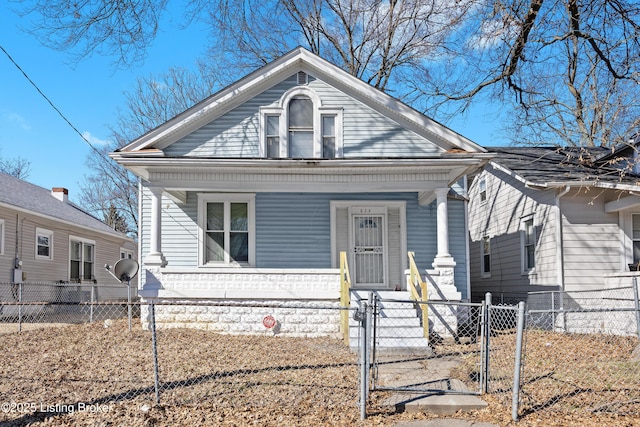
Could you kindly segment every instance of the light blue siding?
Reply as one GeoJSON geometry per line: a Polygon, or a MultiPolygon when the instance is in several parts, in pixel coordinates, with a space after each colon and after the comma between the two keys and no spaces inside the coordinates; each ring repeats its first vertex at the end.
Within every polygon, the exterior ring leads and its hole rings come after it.
{"type": "MultiPolygon", "coordinates": [[[[442,149],[429,141],[406,129],[384,115],[351,98],[320,80],[311,78],[308,86],[318,95],[323,107],[343,109],[343,126],[344,158],[365,157],[406,157],[427,156],[440,153],[442,149]]],[[[276,106],[282,95],[296,85],[296,78],[292,76],[227,113],[166,148],[165,153],[170,156],[201,156],[247,158],[258,157],[260,152],[259,107],[276,106]]]]}
{"type": "MultiPolygon", "coordinates": [[[[256,268],[331,268],[330,202],[342,200],[377,200],[406,202],[407,250],[415,252],[417,265],[423,271],[430,268],[437,251],[437,214],[435,201],[426,207],[418,205],[416,193],[366,193],[360,194],[302,193],[257,193],[256,198],[256,268]]],[[[162,199],[162,250],[170,268],[195,268],[198,264],[197,194],[189,191],[186,203],[178,205],[167,198],[162,199]]],[[[458,289],[466,299],[466,251],[464,217],[464,201],[449,199],[450,251],[456,261],[455,278],[458,289]]],[[[149,253],[150,207],[150,195],[145,189],[142,193],[142,216],[140,242],[142,253],[149,253]]]]}

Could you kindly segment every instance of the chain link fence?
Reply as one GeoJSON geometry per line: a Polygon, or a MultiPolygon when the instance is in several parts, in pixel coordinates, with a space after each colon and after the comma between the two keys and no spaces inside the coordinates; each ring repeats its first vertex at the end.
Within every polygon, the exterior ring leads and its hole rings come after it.
{"type": "Polygon", "coordinates": [[[336,326],[334,337],[317,336],[313,333],[280,335],[283,329],[278,323],[289,320],[294,321],[293,317],[316,316],[319,312],[327,319],[339,320],[341,310],[334,305],[310,305],[245,303],[241,305],[222,301],[202,304],[168,303],[153,304],[142,309],[153,335],[157,374],[156,395],[157,403],[180,405],[207,402],[217,407],[268,408],[275,410],[280,407],[310,408],[317,404],[325,408],[348,407],[355,411],[359,393],[357,356],[338,339],[339,331],[336,326]],[[192,314],[195,322],[198,315],[202,318],[213,312],[228,314],[232,308],[240,308],[246,315],[237,317],[238,324],[244,324],[246,333],[240,335],[215,333],[216,323],[203,323],[188,330],[157,322],[159,311],[179,307],[192,314]],[[259,316],[250,313],[255,307],[266,313],[278,313],[259,316]]]}
{"type": "Polygon", "coordinates": [[[640,416],[640,343],[637,337],[640,331],[638,291],[636,286],[612,289],[569,292],[536,292],[530,294],[527,303],[527,325],[520,411],[522,416],[544,410],[567,414],[607,413],[621,415],[640,416]]]}
{"type": "Polygon", "coordinates": [[[524,305],[493,305],[488,295],[486,301],[481,304],[442,301],[418,302],[409,300],[405,301],[373,297],[374,311],[372,349],[373,357],[372,392],[395,392],[390,398],[376,400],[384,405],[394,403],[398,406],[422,397],[437,395],[480,395],[487,392],[496,395],[509,407],[513,398],[513,394],[518,392],[516,370],[522,338],[518,333],[518,315],[522,318],[521,329],[524,324],[524,305]],[[424,319],[428,319],[428,328],[424,327],[424,319]]]}
{"type": "Polygon", "coordinates": [[[56,283],[0,283],[0,333],[18,332],[46,326],[97,322],[108,319],[128,318],[139,317],[139,311],[132,305],[128,305],[130,288],[123,285],[78,284],[58,282],[56,283]]]}
{"type": "Polygon", "coordinates": [[[112,301],[103,287],[68,284],[26,284],[19,288],[9,284],[0,286],[0,327],[5,333],[31,330],[28,334],[0,333],[4,353],[0,355],[0,421],[25,424],[88,409],[117,424],[148,419],[159,408],[207,408],[206,413],[219,418],[242,415],[245,423],[258,416],[276,422],[276,413],[301,418],[314,414],[314,420],[331,418],[336,422],[356,422],[372,413],[381,414],[401,393],[490,394],[512,410],[514,420],[543,410],[565,415],[580,413],[640,414],[640,353],[637,328],[638,300],[635,287],[574,293],[534,293],[528,297],[526,315],[524,305],[493,304],[489,296],[480,304],[430,301],[424,309],[418,302],[386,299],[373,300],[367,311],[350,310],[351,348],[337,338],[341,309],[334,304],[306,305],[201,301],[196,304],[112,301]],[[220,318],[211,315],[216,312],[230,322],[245,325],[235,333],[222,333],[215,327],[220,318]],[[335,327],[335,336],[313,336],[309,331],[323,328],[323,334],[335,327]],[[296,325],[297,334],[287,334],[279,321],[296,325]],[[174,324],[163,320],[166,313],[173,313],[174,324]],[[135,321],[130,329],[128,323],[129,307],[135,321]],[[526,334],[520,333],[526,318],[526,334]],[[255,312],[275,314],[257,316],[255,312]]]}

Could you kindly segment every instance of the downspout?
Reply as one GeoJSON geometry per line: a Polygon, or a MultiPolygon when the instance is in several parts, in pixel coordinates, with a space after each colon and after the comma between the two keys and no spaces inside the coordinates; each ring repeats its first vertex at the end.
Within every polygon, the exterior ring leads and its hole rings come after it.
{"type": "Polygon", "coordinates": [[[571,186],[565,186],[563,191],[557,194],[555,199],[556,227],[556,253],[557,275],[558,284],[561,291],[565,290],[564,270],[563,253],[563,224],[562,211],[560,205],[560,199],[571,190],[571,186]]]}

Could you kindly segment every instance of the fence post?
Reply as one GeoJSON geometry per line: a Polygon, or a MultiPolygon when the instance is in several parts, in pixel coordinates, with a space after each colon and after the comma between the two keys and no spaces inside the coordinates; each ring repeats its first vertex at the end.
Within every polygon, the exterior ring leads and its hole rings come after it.
{"type": "Polygon", "coordinates": [[[369,345],[370,329],[368,325],[370,317],[370,308],[367,302],[361,300],[359,308],[354,315],[355,320],[360,321],[360,338],[359,342],[360,356],[360,412],[361,420],[366,419],[366,406],[368,395],[368,386],[369,382],[368,378],[369,370],[369,345]]]}
{"type": "Polygon", "coordinates": [[[637,330],[637,336],[640,340],[640,304],[639,295],[638,282],[637,277],[633,277],[633,281],[634,297],[635,311],[637,330]]]}
{"type": "Polygon", "coordinates": [[[491,312],[492,298],[491,293],[487,292],[485,296],[484,306],[484,315],[482,327],[482,350],[483,354],[482,379],[483,379],[482,386],[482,393],[489,393],[489,383],[490,361],[490,352],[491,318],[491,312]]]}
{"type": "Polygon", "coordinates": [[[18,304],[19,302],[18,309],[19,330],[20,333],[22,330],[22,310],[23,290],[23,283],[19,283],[18,286],[18,304]]]}
{"type": "Polygon", "coordinates": [[[95,285],[94,283],[91,287],[90,302],[90,323],[93,323],[94,312],[95,292],[95,285]]]}
{"type": "Polygon", "coordinates": [[[512,402],[512,417],[513,421],[517,421],[518,419],[519,395],[520,391],[520,380],[522,361],[522,355],[523,337],[525,322],[525,304],[522,300],[518,305],[517,329],[516,342],[516,347],[514,367],[514,376],[512,402]]]}
{"type": "Polygon", "coordinates": [[[159,384],[159,371],[158,367],[157,346],[156,333],[155,314],[155,310],[153,301],[151,301],[149,306],[150,314],[150,323],[152,335],[152,346],[154,366],[154,380],[155,392],[156,404],[160,405],[159,384]]]}

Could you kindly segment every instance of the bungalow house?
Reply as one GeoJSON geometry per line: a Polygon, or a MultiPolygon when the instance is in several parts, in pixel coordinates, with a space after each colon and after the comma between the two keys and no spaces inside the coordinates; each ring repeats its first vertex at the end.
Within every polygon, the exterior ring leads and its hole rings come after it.
{"type": "Polygon", "coordinates": [[[526,300],[528,292],[557,290],[571,292],[630,286],[640,260],[640,177],[637,159],[638,139],[615,148],[594,147],[590,148],[527,147],[489,148],[494,157],[472,180],[469,187],[469,220],[472,300],[479,301],[487,291],[501,300],[526,300]]]}
{"type": "Polygon", "coordinates": [[[78,284],[74,288],[95,284],[99,285],[98,295],[100,299],[127,299],[127,289],[117,282],[102,266],[112,264],[122,258],[137,258],[137,244],[131,237],[116,231],[68,200],[68,190],[64,188],[46,189],[0,172],[0,300],[9,301],[16,298],[8,289],[17,289],[16,285],[23,284],[23,300],[50,301],[52,297],[66,299],[60,292],[61,286],[51,286],[55,284],[78,284]],[[58,292],[57,297],[52,294],[58,292]]]}
{"type": "MultiPolygon", "coordinates": [[[[333,335],[339,333],[339,314],[298,308],[339,304],[341,252],[349,267],[352,290],[406,290],[409,251],[415,253],[415,263],[424,273],[428,268],[443,295],[459,300],[469,296],[465,177],[488,161],[485,149],[302,48],[297,48],[208,98],[111,154],[113,159],[140,177],[140,219],[141,268],[139,292],[143,299],[174,302],[223,301],[252,304],[288,304],[293,308],[275,314],[282,334],[333,335]]],[[[179,326],[206,323],[209,329],[235,333],[257,333],[265,330],[261,321],[270,308],[237,310],[227,307],[217,312],[196,308],[157,306],[158,325],[179,326]]]]}

